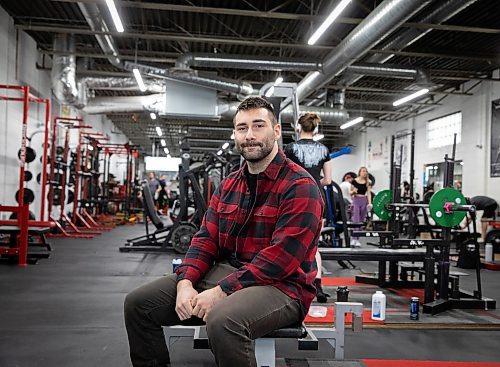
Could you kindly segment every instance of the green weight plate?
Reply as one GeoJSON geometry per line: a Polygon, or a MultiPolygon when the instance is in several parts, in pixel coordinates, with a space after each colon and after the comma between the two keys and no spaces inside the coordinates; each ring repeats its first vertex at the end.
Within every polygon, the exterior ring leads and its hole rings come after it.
{"type": "Polygon", "coordinates": [[[458,211],[448,214],[444,212],[444,205],[449,202],[452,202],[456,205],[465,205],[467,204],[464,196],[457,190],[450,188],[443,188],[435,193],[431,198],[429,204],[429,208],[430,214],[437,224],[443,227],[452,227],[458,225],[463,220],[466,215],[466,212],[458,211]]]}
{"type": "Polygon", "coordinates": [[[392,218],[392,212],[386,208],[386,204],[391,203],[393,199],[393,194],[392,190],[382,190],[373,198],[372,203],[373,207],[372,211],[382,220],[387,221],[392,218]]]}

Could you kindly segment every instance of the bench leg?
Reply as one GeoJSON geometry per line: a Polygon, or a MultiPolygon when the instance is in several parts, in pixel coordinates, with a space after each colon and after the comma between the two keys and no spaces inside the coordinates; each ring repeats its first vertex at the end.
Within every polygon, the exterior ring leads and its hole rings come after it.
{"type": "Polygon", "coordinates": [[[275,367],[275,339],[271,338],[263,338],[255,340],[255,354],[258,367],[275,367]]]}

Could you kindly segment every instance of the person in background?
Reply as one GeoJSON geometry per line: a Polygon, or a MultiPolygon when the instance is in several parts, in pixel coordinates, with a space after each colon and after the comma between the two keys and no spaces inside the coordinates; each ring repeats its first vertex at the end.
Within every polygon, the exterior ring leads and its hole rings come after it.
{"type": "Polygon", "coordinates": [[[407,201],[411,200],[411,198],[410,185],[408,181],[404,181],[403,184],[401,191],[401,200],[403,201],[407,201]]]}
{"type": "MultiPolygon", "coordinates": [[[[477,211],[483,211],[483,214],[481,218],[482,225],[481,226],[481,236],[478,240],[478,243],[484,243],[488,227],[488,221],[496,219],[496,211],[498,207],[498,204],[495,199],[485,196],[474,196],[469,199],[470,204],[475,206],[477,211]]],[[[468,225],[472,221],[468,215],[467,220],[464,227],[468,225]]]]}
{"type": "Polygon", "coordinates": [[[312,177],[302,168],[285,157],[277,142],[281,135],[281,125],[277,122],[272,105],[261,97],[249,97],[239,105],[233,120],[236,147],[245,159],[243,166],[223,180],[213,195],[199,230],[194,236],[182,264],[171,274],[139,287],[127,295],[124,304],[124,313],[132,363],[134,367],[165,366],[171,361],[162,326],[198,324],[205,320],[209,343],[218,367],[256,367],[254,340],[275,330],[302,322],[315,295],[314,281],[317,269],[314,259],[321,229],[321,216],[324,205],[320,191],[312,177]]]}
{"type": "MultiPolygon", "coordinates": [[[[156,176],[155,172],[152,172],[152,171],[148,173],[148,184],[150,191],[154,198],[159,188],[161,188],[160,182],[159,181],[156,177],[156,176]]],[[[156,198],[155,201],[156,203],[156,198]]]]}
{"type": "MultiPolygon", "coordinates": [[[[352,221],[355,223],[361,223],[365,221],[368,213],[372,208],[371,187],[368,175],[368,171],[366,167],[361,167],[358,172],[358,175],[351,183],[353,187],[352,204],[352,221]]],[[[362,247],[358,237],[352,236],[351,247],[362,247]]]]}
{"type": "Polygon", "coordinates": [[[342,183],[339,186],[341,189],[344,201],[348,203],[348,205],[352,205],[352,195],[354,192],[352,184],[353,178],[350,174],[346,174],[343,179],[342,183]]]}
{"type": "MultiPolygon", "coordinates": [[[[331,159],[328,148],[324,145],[312,139],[318,128],[321,119],[316,113],[306,113],[299,118],[298,122],[299,140],[289,144],[285,147],[284,151],[287,157],[305,169],[313,177],[321,191],[326,204],[326,193],[322,186],[330,185],[332,174],[331,159]],[[323,172],[323,177],[320,176],[323,172]]],[[[322,259],[318,250],[315,256],[318,268],[318,272],[316,277],[317,301],[321,303],[326,303],[329,295],[323,291],[321,283],[322,269],[322,259]]],[[[328,214],[328,208],[325,204],[325,210],[324,217],[326,218],[328,214]]]]}

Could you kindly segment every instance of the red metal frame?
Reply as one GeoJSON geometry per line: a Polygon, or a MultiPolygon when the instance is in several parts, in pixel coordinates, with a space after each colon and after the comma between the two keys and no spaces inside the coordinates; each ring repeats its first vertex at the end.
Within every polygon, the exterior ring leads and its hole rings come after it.
{"type": "Polygon", "coordinates": [[[22,132],[21,136],[19,185],[18,206],[0,206],[0,212],[13,212],[17,213],[17,219],[13,220],[1,220],[0,225],[10,225],[19,227],[20,233],[17,237],[17,247],[13,248],[0,248],[1,254],[15,255],[19,255],[19,266],[27,266],[28,230],[29,226],[47,227],[51,227],[55,224],[49,221],[45,221],[45,200],[47,151],[48,135],[50,116],[50,100],[37,97],[30,93],[30,86],[11,85],[0,84],[0,89],[19,91],[23,97],[12,97],[1,95],[0,100],[5,101],[14,101],[23,102],[22,132]],[[44,144],[44,150],[41,185],[42,191],[40,211],[40,221],[29,220],[29,204],[24,204],[24,186],[26,158],[27,134],[29,103],[34,103],[45,104],[45,121],[44,144]]]}

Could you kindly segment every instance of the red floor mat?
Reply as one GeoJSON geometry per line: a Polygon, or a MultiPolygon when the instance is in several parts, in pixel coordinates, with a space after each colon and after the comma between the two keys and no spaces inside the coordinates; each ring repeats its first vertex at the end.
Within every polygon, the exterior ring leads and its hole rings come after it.
{"type": "MultiPolygon", "coordinates": [[[[330,306],[327,306],[327,312],[326,316],[322,318],[318,317],[312,317],[307,315],[304,321],[306,323],[332,323],[334,320],[334,307],[330,306]]],[[[384,324],[384,321],[372,320],[371,317],[371,310],[363,310],[363,324],[384,324]]],[[[347,314],[346,319],[346,323],[352,324],[352,314],[347,314]]]]}
{"type": "Polygon", "coordinates": [[[500,363],[492,362],[460,362],[438,361],[428,361],[406,360],[376,360],[364,359],[362,360],[366,365],[368,367],[500,367],[500,363]]]}
{"type": "Polygon", "coordinates": [[[374,286],[369,284],[363,283],[357,283],[354,277],[350,278],[346,277],[322,277],[321,282],[323,286],[352,286],[354,287],[371,286],[373,287],[374,286]]]}

